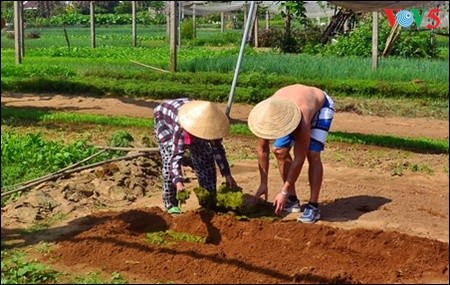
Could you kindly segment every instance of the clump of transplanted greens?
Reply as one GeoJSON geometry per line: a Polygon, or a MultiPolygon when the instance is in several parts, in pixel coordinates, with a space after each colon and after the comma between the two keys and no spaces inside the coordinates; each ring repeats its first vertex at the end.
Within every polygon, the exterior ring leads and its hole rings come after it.
{"type": "Polygon", "coordinates": [[[266,201],[259,200],[255,202],[249,194],[244,194],[242,188],[238,186],[229,186],[224,183],[219,186],[216,194],[213,194],[204,188],[200,187],[193,188],[199,202],[202,207],[216,212],[227,213],[231,214],[240,220],[243,220],[251,218],[259,218],[271,220],[278,220],[280,217],[274,213],[274,208],[272,204],[266,201]]]}
{"type": "Polygon", "coordinates": [[[242,188],[238,186],[229,186],[224,183],[219,186],[217,193],[212,193],[206,189],[202,187],[198,187],[194,188],[194,192],[197,197],[199,204],[204,208],[216,211],[225,212],[232,210],[238,210],[243,204],[244,200],[243,195],[242,188]]]}
{"type": "Polygon", "coordinates": [[[181,208],[181,205],[186,203],[186,202],[190,197],[190,191],[186,189],[182,189],[184,190],[177,191],[176,198],[178,201],[181,208]]]}
{"type": "Polygon", "coordinates": [[[206,243],[206,237],[198,236],[186,233],[181,232],[177,232],[170,230],[163,231],[153,232],[147,233],[147,241],[153,244],[162,245],[168,245],[168,246],[176,244],[179,241],[194,243],[206,243]]]}
{"type": "Polygon", "coordinates": [[[240,208],[240,214],[235,217],[239,220],[245,220],[251,218],[259,218],[270,221],[279,220],[281,217],[275,214],[275,209],[272,203],[261,200],[256,201],[258,202],[246,203],[240,208]]]}
{"type": "Polygon", "coordinates": [[[216,205],[216,195],[212,193],[211,193],[206,189],[202,187],[195,187],[193,190],[198,200],[200,206],[204,208],[214,210],[216,205]]]}
{"type": "Polygon", "coordinates": [[[244,198],[242,188],[238,186],[229,186],[224,183],[219,186],[217,193],[216,202],[216,206],[221,209],[223,209],[235,211],[240,209],[244,204],[244,198]]]}

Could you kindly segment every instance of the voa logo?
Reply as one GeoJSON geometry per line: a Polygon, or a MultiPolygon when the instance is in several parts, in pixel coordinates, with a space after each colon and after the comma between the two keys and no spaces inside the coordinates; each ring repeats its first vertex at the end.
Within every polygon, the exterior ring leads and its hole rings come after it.
{"type": "Polygon", "coordinates": [[[426,25],[426,29],[434,29],[438,27],[441,21],[438,15],[440,11],[438,8],[434,8],[427,11],[425,9],[424,13],[420,13],[420,9],[402,10],[398,11],[398,9],[394,15],[393,9],[384,9],[390,26],[393,27],[397,21],[400,26],[405,28],[410,26],[415,22],[416,27],[420,27],[425,14],[427,19],[432,19],[431,23],[426,25]]]}

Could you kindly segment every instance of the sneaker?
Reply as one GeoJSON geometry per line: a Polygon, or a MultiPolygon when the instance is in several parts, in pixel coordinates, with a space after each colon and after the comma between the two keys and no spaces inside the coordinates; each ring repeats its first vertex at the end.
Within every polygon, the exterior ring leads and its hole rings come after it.
{"type": "Polygon", "coordinates": [[[320,209],[308,204],[305,208],[302,214],[298,219],[299,222],[306,223],[314,223],[318,220],[320,219],[320,209]]]}
{"type": "Polygon", "coordinates": [[[173,206],[171,207],[166,211],[170,214],[181,214],[181,210],[180,208],[176,206],[173,206]]]}
{"type": "Polygon", "coordinates": [[[288,199],[287,199],[283,209],[283,211],[291,213],[296,213],[301,212],[301,209],[299,200],[293,202],[288,199]]]}

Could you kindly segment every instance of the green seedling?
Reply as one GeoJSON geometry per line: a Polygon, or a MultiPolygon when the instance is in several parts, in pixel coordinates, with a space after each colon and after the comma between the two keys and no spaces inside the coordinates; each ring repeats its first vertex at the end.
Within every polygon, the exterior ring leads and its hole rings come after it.
{"type": "Polygon", "coordinates": [[[199,204],[203,207],[208,209],[212,209],[215,208],[216,202],[216,195],[212,194],[206,189],[202,187],[195,187],[193,190],[198,200],[199,204]]]}
{"type": "Polygon", "coordinates": [[[185,204],[188,199],[189,199],[191,191],[184,189],[180,191],[177,191],[176,198],[178,201],[181,208],[182,203],[183,204],[185,204]]]}

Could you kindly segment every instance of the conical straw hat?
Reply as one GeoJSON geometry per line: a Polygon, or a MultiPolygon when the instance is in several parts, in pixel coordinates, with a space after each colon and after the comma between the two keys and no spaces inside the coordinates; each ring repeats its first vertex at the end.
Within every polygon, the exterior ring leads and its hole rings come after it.
{"type": "Polygon", "coordinates": [[[229,130],[229,120],[225,113],[212,103],[207,101],[195,100],[183,105],[179,110],[178,114],[180,125],[189,133],[197,137],[208,140],[220,139],[227,135],[229,130]]]}
{"type": "Polygon", "coordinates": [[[255,105],[251,111],[248,118],[248,125],[251,131],[257,136],[264,139],[275,139],[289,134],[296,129],[301,120],[301,114],[300,110],[296,104],[286,99],[278,99],[269,98],[255,105]]]}

